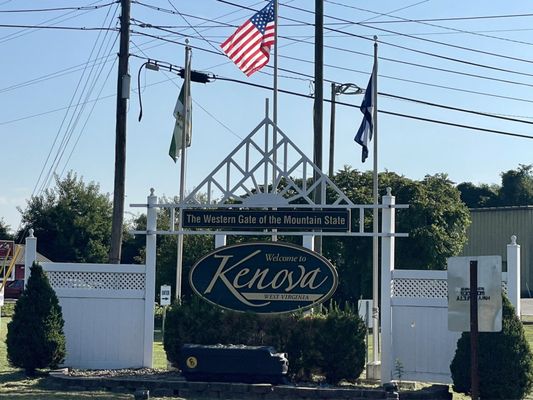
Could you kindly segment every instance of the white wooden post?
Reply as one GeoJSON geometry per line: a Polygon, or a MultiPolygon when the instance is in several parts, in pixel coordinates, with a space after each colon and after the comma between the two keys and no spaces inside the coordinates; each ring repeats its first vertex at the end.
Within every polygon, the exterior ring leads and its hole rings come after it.
{"type": "Polygon", "coordinates": [[[147,223],[146,246],[145,299],[145,310],[143,366],[151,368],[153,364],[153,346],[154,324],[155,287],[156,251],[156,242],[157,238],[155,233],[157,229],[157,196],[154,195],[153,187],[150,191],[150,196],[147,197],[147,223]]]}
{"type": "Polygon", "coordinates": [[[217,248],[225,246],[227,243],[227,235],[221,234],[215,234],[215,248],[217,248]]]}
{"type": "Polygon", "coordinates": [[[314,235],[303,235],[302,238],[302,246],[312,251],[314,251],[314,235]]]}
{"type": "Polygon", "coordinates": [[[29,228],[29,236],[25,240],[25,252],[24,261],[25,265],[24,276],[24,287],[26,287],[31,271],[31,267],[37,259],[37,253],[36,249],[37,243],[37,239],[34,235],[34,230],[29,228]]]}
{"type": "Polygon", "coordinates": [[[382,232],[385,236],[381,238],[381,333],[381,383],[383,384],[391,381],[393,365],[392,358],[392,333],[391,299],[392,279],[392,273],[395,261],[394,257],[395,245],[395,239],[392,235],[395,231],[395,197],[391,195],[391,188],[387,188],[387,194],[382,199],[382,203],[384,207],[382,210],[382,232]]]}
{"type": "Polygon", "coordinates": [[[509,299],[515,308],[517,316],[520,318],[521,312],[520,307],[521,289],[520,285],[521,281],[520,264],[520,246],[516,242],[517,238],[514,234],[511,238],[511,243],[507,245],[507,286],[509,299]]]}

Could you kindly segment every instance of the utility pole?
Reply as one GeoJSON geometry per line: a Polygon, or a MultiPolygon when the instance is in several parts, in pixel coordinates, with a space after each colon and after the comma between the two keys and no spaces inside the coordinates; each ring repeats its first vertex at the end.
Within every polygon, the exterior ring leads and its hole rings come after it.
{"type": "Polygon", "coordinates": [[[329,162],[328,174],[330,178],[333,178],[334,172],[334,154],[335,132],[335,122],[336,102],[337,86],[333,81],[331,84],[331,101],[330,124],[330,131],[329,154],[328,162],[329,162]]]}
{"type": "MultiPolygon", "coordinates": [[[[323,19],[324,15],[323,0],[315,0],[315,86],[314,109],[313,117],[314,127],[314,134],[313,161],[316,166],[322,171],[323,112],[323,19]]],[[[315,188],[314,195],[314,199],[315,203],[321,203],[322,199],[321,184],[315,188]]],[[[322,253],[322,236],[315,236],[314,251],[322,253]]],[[[318,180],[319,176],[317,172],[314,172],[314,182],[318,180]]]]}
{"type": "Polygon", "coordinates": [[[129,98],[130,84],[129,66],[128,64],[129,58],[129,46],[130,34],[129,36],[131,0],[121,0],[120,35],[120,43],[117,88],[116,119],[115,167],[113,203],[112,230],[111,235],[111,244],[109,256],[109,262],[116,264],[120,263],[121,254],[123,219],[124,213],[125,189],[126,144],[127,103],[129,98]]]}

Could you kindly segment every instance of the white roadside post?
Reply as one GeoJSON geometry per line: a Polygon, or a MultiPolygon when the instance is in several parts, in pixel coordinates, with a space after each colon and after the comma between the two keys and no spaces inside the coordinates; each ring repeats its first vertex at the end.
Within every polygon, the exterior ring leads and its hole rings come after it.
{"type": "Polygon", "coordinates": [[[215,248],[226,246],[227,242],[227,236],[223,234],[215,234],[215,248]]]}
{"type": "Polygon", "coordinates": [[[520,264],[520,245],[516,243],[517,238],[514,234],[511,237],[511,243],[507,245],[507,270],[508,296],[516,311],[516,315],[520,318],[521,313],[520,302],[521,295],[520,288],[521,277],[520,264]]]}
{"type": "Polygon", "coordinates": [[[151,368],[153,364],[153,343],[154,321],[155,289],[156,248],[157,215],[157,196],[154,195],[154,190],[152,187],[150,194],[147,198],[147,222],[146,245],[146,249],[145,300],[145,313],[144,346],[143,366],[151,368]]]}
{"type": "MultiPolygon", "coordinates": [[[[382,213],[382,225],[381,252],[381,320],[381,384],[387,383],[392,380],[392,369],[393,365],[392,360],[392,320],[391,309],[392,271],[394,270],[395,258],[395,239],[393,235],[395,232],[395,198],[391,193],[391,188],[387,188],[387,194],[381,198],[383,206],[382,213]]],[[[379,333],[374,332],[374,335],[379,333]]]]}
{"type": "Polygon", "coordinates": [[[31,267],[37,258],[37,253],[36,249],[37,243],[37,239],[34,235],[34,230],[29,228],[29,236],[25,240],[25,259],[24,282],[24,288],[26,287],[31,271],[31,267]]]}

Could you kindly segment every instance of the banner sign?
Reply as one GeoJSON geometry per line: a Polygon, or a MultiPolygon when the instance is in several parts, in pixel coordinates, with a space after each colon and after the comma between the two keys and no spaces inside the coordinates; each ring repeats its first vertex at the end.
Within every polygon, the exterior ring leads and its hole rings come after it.
{"type": "Polygon", "coordinates": [[[329,261],[320,255],[302,247],[278,242],[248,243],[221,247],[200,259],[192,268],[189,277],[191,286],[196,294],[207,301],[223,308],[236,311],[260,313],[264,314],[283,313],[309,308],[328,299],[335,292],[338,282],[336,269],[329,261]]]}
{"type": "Polygon", "coordinates": [[[10,240],[0,240],[0,259],[4,259],[8,257],[12,257],[14,256],[15,242],[10,240]]]}
{"type": "Polygon", "coordinates": [[[477,266],[478,286],[477,290],[478,302],[478,332],[499,332],[502,328],[502,289],[501,256],[479,256],[477,257],[453,257],[448,259],[448,329],[451,331],[466,332],[470,331],[470,261],[477,260],[477,266]]]}
{"type": "Polygon", "coordinates": [[[237,229],[314,229],[325,230],[346,231],[350,230],[350,215],[349,211],[345,209],[323,210],[205,210],[201,210],[183,209],[183,228],[214,228],[237,229]]]}

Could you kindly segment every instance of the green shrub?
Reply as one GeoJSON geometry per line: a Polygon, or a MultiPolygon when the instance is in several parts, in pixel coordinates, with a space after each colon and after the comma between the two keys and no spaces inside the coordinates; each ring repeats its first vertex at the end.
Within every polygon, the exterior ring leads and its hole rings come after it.
{"type": "MultiPolygon", "coordinates": [[[[533,357],[524,333],[522,324],[509,300],[504,296],[503,298],[502,331],[493,333],[479,333],[478,363],[479,368],[480,399],[521,399],[530,392],[533,387],[533,357]]],[[[469,393],[471,388],[470,365],[470,333],[464,332],[458,341],[455,355],[450,366],[455,392],[469,393]]]]}
{"type": "Polygon", "coordinates": [[[168,360],[178,368],[179,352],[183,343],[190,343],[207,345],[220,343],[225,344],[268,345],[274,347],[277,351],[288,353],[290,375],[299,379],[310,379],[312,374],[323,374],[328,382],[336,382],[342,379],[356,379],[364,369],[365,346],[364,342],[365,326],[358,316],[350,311],[333,310],[325,313],[315,313],[262,316],[255,314],[224,311],[198,299],[194,298],[183,302],[181,305],[174,304],[167,313],[164,344],[168,360]]]}
{"type": "Polygon", "coordinates": [[[365,365],[365,326],[363,321],[356,315],[348,311],[345,312],[335,309],[327,315],[321,328],[320,343],[319,347],[322,354],[322,361],[321,368],[325,375],[327,382],[334,383],[344,378],[357,377],[362,373],[365,365]]]}
{"type": "Polygon", "coordinates": [[[36,369],[49,367],[56,368],[65,358],[65,339],[63,331],[64,322],[58,299],[47,278],[41,266],[34,263],[31,268],[31,272],[26,288],[16,304],[12,320],[7,326],[8,330],[6,342],[8,359],[11,365],[25,369],[27,375],[34,375],[36,369]]]}

